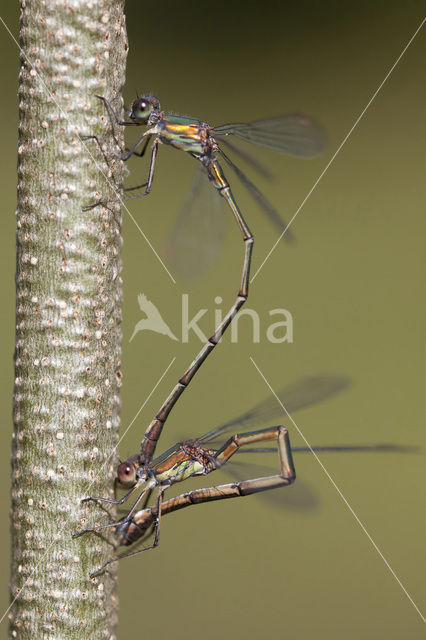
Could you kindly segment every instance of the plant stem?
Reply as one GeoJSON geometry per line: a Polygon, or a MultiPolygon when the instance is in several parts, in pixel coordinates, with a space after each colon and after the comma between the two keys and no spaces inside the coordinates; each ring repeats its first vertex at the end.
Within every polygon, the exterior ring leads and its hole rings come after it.
{"type": "Polygon", "coordinates": [[[84,207],[99,198],[112,200],[121,194],[122,164],[117,155],[117,143],[122,146],[122,132],[117,130],[113,139],[111,122],[96,94],[106,95],[120,111],[127,45],[122,3],[106,1],[46,0],[42,3],[22,1],[21,7],[19,105],[17,270],[16,279],[17,301],[14,407],[14,437],[12,459],[12,544],[10,638],[57,639],[113,638],[117,614],[116,578],[113,570],[91,581],[88,574],[113,554],[111,531],[102,536],[87,535],[75,540],[70,536],[82,523],[106,516],[96,505],[81,505],[79,500],[88,495],[111,495],[116,461],[119,420],[121,372],[121,218],[119,202],[83,211],[84,207]],[[102,151],[95,140],[82,141],[80,135],[97,134],[106,142],[102,151]]]}

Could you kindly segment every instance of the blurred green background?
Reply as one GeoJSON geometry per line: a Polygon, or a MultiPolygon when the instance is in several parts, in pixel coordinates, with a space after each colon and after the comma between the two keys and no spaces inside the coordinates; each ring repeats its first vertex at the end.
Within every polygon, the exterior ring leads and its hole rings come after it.
{"type": "MultiPolygon", "coordinates": [[[[424,445],[425,385],[424,349],[425,159],[425,33],[422,29],[295,220],[296,246],[280,243],[253,284],[247,305],[261,316],[261,342],[253,345],[249,321],[241,320],[237,345],[226,336],[170,416],[162,443],[166,447],[184,437],[195,437],[268,396],[268,388],[248,358],[252,356],[274,389],[316,372],[344,373],[354,381],[350,391],[294,416],[310,444],[364,444],[382,442],[424,445]],[[270,344],[264,336],[270,308],[290,309],[294,322],[294,344],[270,344]]],[[[202,505],[167,516],[162,523],[161,549],[120,563],[121,620],[118,638],[151,636],[185,639],[197,632],[207,640],[278,636],[335,640],[424,638],[421,618],[313,457],[295,456],[298,479],[317,493],[316,509],[274,508],[260,497],[202,505]]],[[[313,161],[256,152],[277,176],[273,185],[247,171],[287,220],[292,216],[423,19],[422,2],[295,3],[199,2],[144,4],[128,0],[127,9],[130,48],[125,99],[129,105],[137,91],[155,93],[166,110],[195,116],[213,124],[254,119],[302,110],[321,122],[329,137],[326,151],[313,161]]],[[[137,451],[144,429],[201,344],[193,333],[187,345],[151,332],[139,332],[129,345],[134,326],[142,316],[136,298],[141,291],[154,302],[175,333],[180,336],[182,293],[189,293],[190,312],[210,308],[200,325],[207,334],[213,329],[214,296],[223,297],[223,311],[233,301],[239,281],[243,249],[235,225],[230,225],[223,253],[214,268],[202,279],[174,285],[128,216],[124,213],[123,431],[127,427],[173,357],[177,358],[120,445],[122,458],[137,451]]],[[[412,454],[322,454],[324,465],[417,605],[422,607],[424,570],[424,451],[412,454]]],[[[13,382],[16,143],[18,50],[4,29],[1,38],[4,94],[0,104],[3,156],[0,179],[4,213],[1,252],[1,399],[4,420],[1,435],[1,531],[3,576],[8,574],[8,500],[12,386],[13,382]]],[[[195,161],[171,149],[160,148],[153,191],[148,199],[132,201],[128,206],[157,251],[161,251],[190,183],[195,161]]],[[[256,236],[253,274],[277,238],[276,230],[267,222],[238,183],[233,190],[256,236]]],[[[130,185],[145,177],[146,162],[136,159],[131,165],[130,185]]],[[[3,18],[17,35],[17,9],[10,6],[3,18]]],[[[181,486],[181,490],[227,480],[213,476],[181,486]]],[[[6,580],[1,584],[1,610],[8,604],[6,580]]],[[[291,429],[292,444],[301,444],[301,438],[291,429]]]]}

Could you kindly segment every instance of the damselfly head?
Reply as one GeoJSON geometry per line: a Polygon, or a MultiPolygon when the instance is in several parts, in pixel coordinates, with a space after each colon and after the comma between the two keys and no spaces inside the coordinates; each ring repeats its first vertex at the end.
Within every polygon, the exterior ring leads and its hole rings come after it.
{"type": "Polygon", "coordinates": [[[141,96],[136,99],[132,104],[131,110],[129,114],[130,119],[131,119],[139,124],[148,124],[151,115],[159,112],[161,107],[159,101],[156,97],[150,95],[148,96],[141,96]]]}

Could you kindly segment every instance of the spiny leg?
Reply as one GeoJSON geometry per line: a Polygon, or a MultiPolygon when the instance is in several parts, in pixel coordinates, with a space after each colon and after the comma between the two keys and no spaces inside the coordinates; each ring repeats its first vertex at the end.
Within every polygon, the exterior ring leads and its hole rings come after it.
{"type": "MultiPolygon", "coordinates": [[[[80,135],[80,138],[82,141],[93,140],[96,142],[104,158],[105,162],[109,169],[110,165],[106,154],[106,148],[108,148],[108,146],[106,142],[99,136],[95,135],[80,135]]],[[[117,145],[118,147],[118,143],[116,143],[117,145]]]]}
{"type": "MultiPolygon", "coordinates": [[[[126,149],[126,153],[124,155],[120,155],[120,159],[124,161],[128,159],[133,155],[137,155],[139,158],[144,156],[150,138],[153,134],[152,130],[147,130],[139,139],[130,149],[126,149]],[[145,140],[145,142],[140,152],[136,151],[137,147],[145,140]]],[[[119,119],[112,106],[108,100],[102,96],[97,95],[96,97],[103,101],[106,106],[110,116],[118,124],[124,126],[140,126],[140,123],[136,121],[124,121],[119,119]]]]}
{"type": "MultiPolygon", "coordinates": [[[[164,486],[159,486],[158,491],[157,503],[155,507],[155,515],[151,524],[155,524],[155,535],[153,543],[149,546],[131,553],[114,558],[111,559],[106,562],[98,569],[90,574],[90,579],[98,575],[104,571],[106,567],[115,562],[126,557],[130,557],[155,548],[159,545],[160,529],[161,518],[163,513],[162,506],[162,497],[166,487],[164,486]]],[[[144,532],[145,534],[146,528],[144,532]]]]}
{"type": "Polygon", "coordinates": [[[215,347],[237,313],[246,301],[248,297],[249,281],[251,258],[254,240],[253,236],[240,211],[218,162],[215,159],[208,169],[210,178],[219,192],[226,200],[237,222],[243,237],[245,249],[240,289],[235,302],[222,321],[216,328],[214,333],[208,340],[184,374],[180,379],[148,427],[141,443],[141,458],[144,463],[149,462],[153,457],[157,443],[162,431],[165,422],[171,410],[198,370],[215,347]]]}
{"type": "MultiPolygon", "coordinates": [[[[138,505],[145,496],[155,487],[156,483],[155,479],[151,479],[145,486],[127,514],[119,520],[87,528],[77,532],[71,537],[75,538],[89,532],[97,532],[103,529],[112,528],[123,525],[130,521],[138,505]]],[[[108,502],[115,502],[121,504],[137,489],[141,486],[137,482],[133,488],[127,493],[121,501],[113,501],[109,499],[101,498],[86,498],[81,502],[86,502],[92,500],[100,500],[108,502]]]]}
{"type": "Polygon", "coordinates": [[[129,191],[141,189],[142,187],[146,187],[145,191],[132,196],[127,196],[122,199],[124,201],[137,198],[148,195],[151,191],[154,174],[155,167],[155,163],[158,150],[158,139],[156,139],[153,144],[151,158],[149,173],[148,177],[148,181],[137,186],[131,187],[124,189],[124,191],[129,191]]]}
{"type": "MultiPolygon", "coordinates": [[[[144,132],[144,133],[131,148],[126,148],[124,155],[116,152],[117,157],[121,160],[125,162],[133,155],[140,157],[144,156],[148,145],[151,138],[153,134],[146,135],[150,132],[144,132]],[[144,143],[140,152],[136,151],[137,147],[143,142],[144,143]]],[[[104,156],[107,163],[104,148],[106,145],[105,141],[97,135],[80,135],[81,140],[95,140],[104,156]]]]}
{"type": "MultiPolygon", "coordinates": [[[[94,140],[98,146],[100,151],[102,154],[105,163],[108,168],[109,172],[108,176],[105,176],[107,180],[112,180],[113,183],[116,190],[119,191],[119,188],[115,180],[115,176],[111,171],[111,166],[106,151],[108,147],[107,143],[99,136],[95,135],[80,135],[80,139],[83,141],[90,140],[94,140]]],[[[83,207],[83,211],[90,210],[99,204],[99,200],[93,205],[88,205],[87,207],[83,207]]],[[[121,154],[116,151],[112,151],[112,153],[122,160],[121,154]]],[[[120,145],[113,134],[113,137],[117,147],[120,145]]]]}
{"type": "MultiPolygon", "coordinates": [[[[153,134],[151,130],[147,130],[130,149],[126,149],[126,154],[116,154],[123,162],[129,159],[131,155],[136,155],[140,157],[143,157],[146,151],[149,141],[153,134]],[[135,151],[141,143],[144,143],[140,152],[135,151]]],[[[110,117],[118,124],[124,126],[139,126],[139,123],[132,121],[124,121],[119,119],[112,106],[108,100],[102,96],[97,95],[96,97],[103,101],[107,108],[110,117]]],[[[115,200],[102,201],[97,201],[93,204],[83,208],[83,211],[91,210],[97,206],[133,198],[119,198],[115,200]]],[[[88,136],[82,136],[82,139],[95,139],[104,155],[103,147],[104,143],[101,138],[95,135],[88,136]]],[[[149,184],[149,190],[139,196],[146,195],[149,193],[150,188],[149,181],[136,187],[132,187],[131,190],[139,189],[149,184]]],[[[156,150],[153,146],[154,164],[155,160],[156,150]]],[[[151,156],[151,162],[150,173],[152,165],[153,159],[151,156]]],[[[113,132],[114,141],[116,139],[113,132]]]]}
{"type": "Polygon", "coordinates": [[[98,95],[96,95],[97,98],[104,102],[108,110],[109,114],[114,120],[117,124],[124,126],[139,126],[139,123],[138,123],[134,121],[124,121],[118,118],[118,117],[113,108],[111,104],[105,97],[98,95]]]}
{"type": "MultiPolygon", "coordinates": [[[[141,185],[125,189],[127,191],[134,190],[146,186],[145,192],[132,196],[128,196],[123,199],[127,200],[147,195],[150,193],[152,186],[155,168],[155,164],[158,150],[158,139],[156,138],[153,143],[152,148],[150,165],[148,177],[148,181],[141,185]]],[[[135,151],[130,150],[128,157],[135,151]]],[[[126,157],[122,159],[127,159],[126,157]]]]}
{"type": "MultiPolygon", "coordinates": [[[[152,149],[150,166],[148,178],[148,181],[142,185],[132,188],[134,189],[139,188],[146,185],[146,188],[144,192],[133,196],[127,196],[123,198],[111,199],[113,200],[98,201],[88,206],[83,208],[83,211],[87,211],[92,209],[98,206],[103,205],[110,204],[116,202],[120,202],[144,196],[149,194],[151,190],[155,167],[155,163],[158,149],[158,140],[156,139],[153,144],[152,149]]],[[[146,132],[142,137],[138,143],[145,138],[143,137],[150,132],[146,132]]]]}
{"type": "Polygon", "coordinates": [[[142,136],[130,149],[126,149],[126,153],[125,154],[121,156],[121,160],[126,161],[133,155],[135,155],[139,157],[143,157],[145,153],[151,136],[147,137],[140,152],[137,152],[136,149],[143,140],[145,136],[142,136]]]}
{"type": "MultiPolygon", "coordinates": [[[[140,152],[138,152],[135,150],[141,141],[140,140],[134,145],[130,149],[126,149],[126,153],[119,158],[123,161],[127,161],[133,154],[139,157],[143,157],[149,144],[150,138],[148,136],[140,152]]],[[[148,182],[143,183],[132,187],[128,187],[124,188],[124,192],[130,191],[142,189],[142,188],[147,186],[148,182]]],[[[147,195],[145,194],[139,194],[142,195],[147,195]]]]}
{"type": "MultiPolygon", "coordinates": [[[[120,122],[111,105],[107,100],[100,96],[96,96],[97,98],[102,100],[106,105],[107,107],[108,113],[111,123],[115,120],[115,122],[120,122]]],[[[118,149],[120,145],[115,135],[114,128],[113,126],[111,134],[118,149]]],[[[103,144],[103,141],[99,138],[98,140],[98,136],[84,136],[84,138],[93,138],[97,139],[99,146],[101,146],[99,142],[100,140],[103,144]]]]}
{"type": "Polygon", "coordinates": [[[136,491],[139,486],[138,484],[135,484],[120,500],[109,498],[97,496],[89,496],[81,500],[81,503],[96,501],[105,502],[111,504],[121,505],[136,491]]]}
{"type": "MultiPolygon", "coordinates": [[[[111,123],[114,121],[119,124],[127,126],[136,124],[134,122],[130,122],[120,120],[108,100],[103,97],[98,95],[97,98],[103,101],[107,108],[111,123]]],[[[105,160],[109,166],[103,147],[106,143],[97,135],[89,135],[85,136],[80,136],[82,140],[86,140],[95,139],[100,149],[104,156],[105,160]]],[[[132,150],[126,149],[126,153],[130,152],[138,155],[143,155],[146,149],[147,143],[145,143],[144,148],[140,154],[133,150],[139,145],[142,140],[141,139],[130,149],[132,150]]],[[[117,147],[120,148],[120,145],[115,135],[113,126],[111,134],[117,147]]],[[[114,152],[116,156],[123,160],[128,159],[120,153],[114,152]]]]}

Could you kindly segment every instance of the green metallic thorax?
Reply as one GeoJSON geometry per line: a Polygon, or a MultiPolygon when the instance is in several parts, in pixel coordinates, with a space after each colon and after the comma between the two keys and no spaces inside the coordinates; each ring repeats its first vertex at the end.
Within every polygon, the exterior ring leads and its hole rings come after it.
{"type": "Polygon", "coordinates": [[[157,126],[159,131],[159,138],[164,144],[169,144],[178,149],[188,152],[197,156],[202,155],[207,152],[211,146],[210,127],[201,121],[187,117],[163,114],[157,126]]]}

